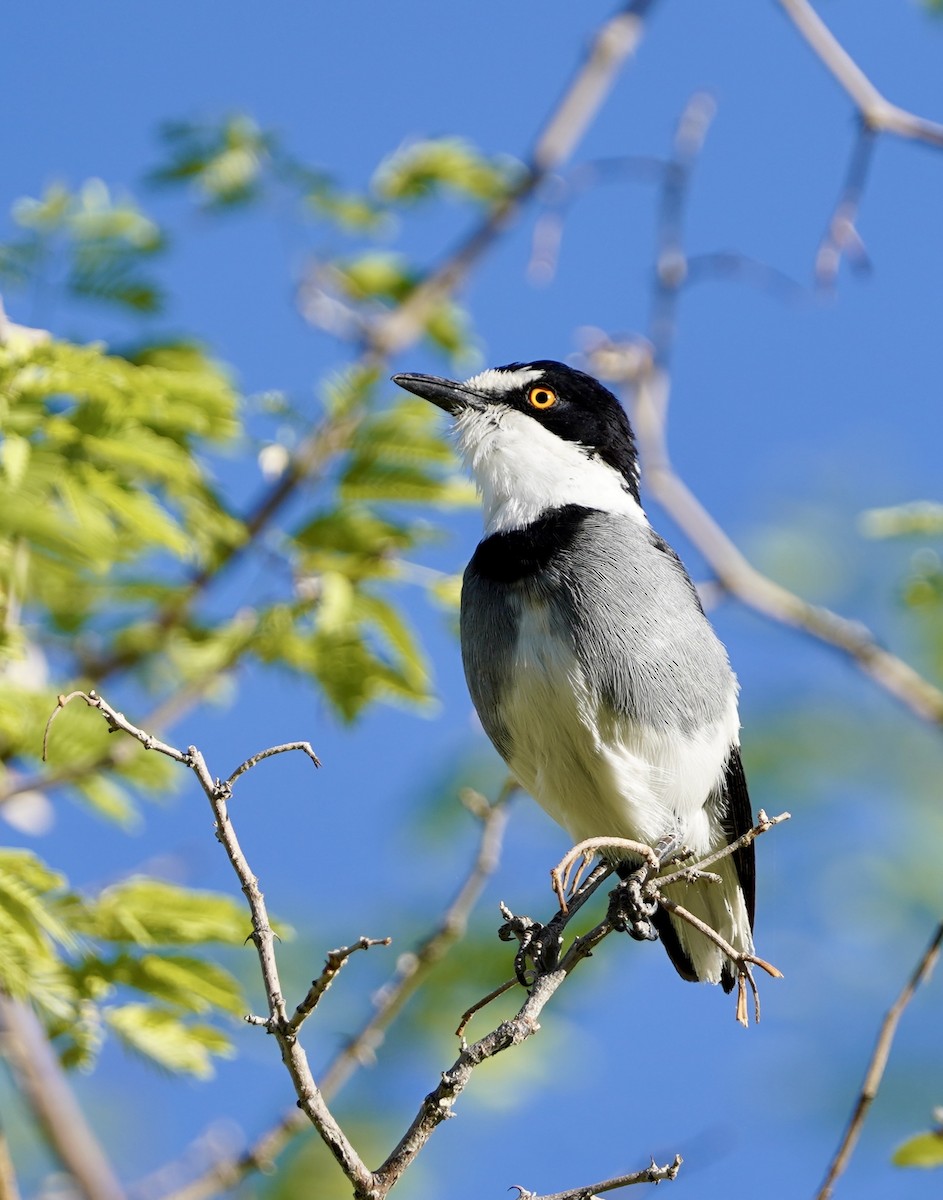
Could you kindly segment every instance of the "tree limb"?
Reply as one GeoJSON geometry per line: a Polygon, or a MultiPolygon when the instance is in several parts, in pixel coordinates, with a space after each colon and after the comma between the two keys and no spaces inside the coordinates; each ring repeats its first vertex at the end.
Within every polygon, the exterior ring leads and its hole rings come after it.
{"type": "Polygon", "coordinates": [[[29,1005],[0,992],[0,1048],[9,1062],[20,1090],[33,1113],[44,1138],[53,1153],[72,1178],[83,1200],[124,1200],[124,1192],[94,1132],[89,1125],[39,1021],[29,1005]]]}

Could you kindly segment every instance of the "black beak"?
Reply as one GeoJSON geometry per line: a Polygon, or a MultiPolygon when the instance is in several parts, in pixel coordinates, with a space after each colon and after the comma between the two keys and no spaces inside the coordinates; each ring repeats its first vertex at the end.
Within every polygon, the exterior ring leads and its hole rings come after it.
{"type": "Polygon", "coordinates": [[[406,390],[429,401],[450,414],[456,415],[468,407],[482,407],[482,398],[455,381],[424,374],[405,373],[393,375],[392,381],[406,390]]]}

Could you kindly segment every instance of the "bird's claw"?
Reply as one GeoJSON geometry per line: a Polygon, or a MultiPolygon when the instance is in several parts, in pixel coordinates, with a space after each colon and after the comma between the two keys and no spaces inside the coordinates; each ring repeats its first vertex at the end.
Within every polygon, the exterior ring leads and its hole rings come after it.
{"type": "Polygon", "coordinates": [[[563,939],[561,925],[552,920],[546,926],[527,917],[518,917],[502,906],[506,920],[499,930],[499,939],[507,941],[517,938],[520,943],[514,962],[515,977],[524,988],[532,986],[538,976],[556,968],[563,939]]]}
{"type": "Polygon", "coordinates": [[[642,889],[642,880],[635,873],[612,890],[610,895],[607,919],[615,930],[627,933],[636,940],[645,941],[656,941],[658,936],[651,919],[657,908],[657,901],[644,895],[642,889]]]}

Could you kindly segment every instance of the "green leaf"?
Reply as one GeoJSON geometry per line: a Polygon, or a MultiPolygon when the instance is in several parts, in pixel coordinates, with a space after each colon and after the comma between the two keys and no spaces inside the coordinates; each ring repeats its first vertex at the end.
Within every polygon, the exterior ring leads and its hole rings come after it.
{"type": "Polygon", "coordinates": [[[892,1156],[892,1162],[896,1165],[900,1166],[930,1168],[943,1166],[943,1129],[921,1133],[912,1137],[896,1148],[892,1156]]]}
{"type": "Polygon", "coordinates": [[[469,143],[459,138],[447,137],[414,142],[398,150],[381,164],[374,177],[373,188],[383,200],[404,202],[423,199],[443,190],[480,202],[494,203],[508,195],[524,173],[523,164],[506,157],[488,159],[469,143]]]}
{"type": "Polygon", "coordinates": [[[26,438],[13,434],[7,434],[0,443],[0,467],[6,475],[9,484],[12,489],[17,489],[22,482],[26,472],[30,457],[31,448],[30,443],[26,438]]]}
{"type": "Polygon", "coordinates": [[[145,877],[135,877],[105,889],[95,900],[89,902],[85,931],[91,935],[108,941],[137,943],[141,945],[189,945],[213,942],[242,946],[251,930],[250,917],[243,907],[233,899],[220,894],[196,890],[145,877]]]}
{"type": "Polygon", "coordinates": [[[862,531],[867,537],[884,538],[919,535],[924,536],[937,536],[943,534],[943,503],[927,500],[891,507],[871,509],[861,514],[860,521],[862,531]]]}
{"type": "Polygon", "coordinates": [[[233,1050],[230,1040],[219,1030],[211,1026],[186,1023],[169,1011],[136,1003],[106,1008],[104,1014],[107,1023],[127,1049],[172,1072],[187,1074],[204,1079],[210,1077],[213,1072],[211,1056],[232,1057],[233,1050]]]}
{"type": "Polygon", "coordinates": [[[171,122],[161,128],[161,137],[168,154],[168,161],[151,174],[150,182],[161,184],[189,183],[206,208],[223,208],[246,204],[259,194],[265,171],[270,164],[275,143],[273,135],[261,129],[251,117],[237,112],[218,123],[171,122]]]}
{"type": "Polygon", "coordinates": [[[47,938],[65,947],[73,948],[78,944],[74,934],[63,921],[54,904],[47,898],[63,889],[64,878],[51,870],[35,855],[26,850],[0,849],[0,922],[9,930],[14,927],[40,951],[45,947],[47,938]]]}
{"type": "Polygon", "coordinates": [[[216,964],[193,956],[144,954],[137,957],[123,955],[107,966],[103,976],[111,983],[131,987],[159,1001],[186,1012],[201,1013],[215,1008],[240,1017],[246,1010],[246,1003],[239,983],[229,972],[216,964]]]}

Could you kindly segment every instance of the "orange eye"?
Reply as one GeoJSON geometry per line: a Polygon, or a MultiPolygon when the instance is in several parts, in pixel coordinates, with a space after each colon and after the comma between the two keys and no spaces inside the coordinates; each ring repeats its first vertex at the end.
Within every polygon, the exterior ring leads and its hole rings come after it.
{"type": "Polygon", "coordinates": [[[550,388],[543,386],[536,386],[531,389],[528,395],[528,400],[531,406],[539,410],[545,410],[550,408],[556,403],[557,399],[556,393],[550,388]]]}

